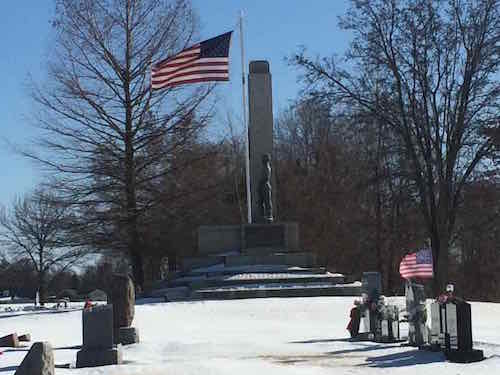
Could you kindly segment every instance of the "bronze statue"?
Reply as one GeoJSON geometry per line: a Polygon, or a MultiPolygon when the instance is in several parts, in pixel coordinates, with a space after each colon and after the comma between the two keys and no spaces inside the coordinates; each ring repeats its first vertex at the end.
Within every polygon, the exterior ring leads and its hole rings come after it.
{"type": "Polygon", "coordinates": [[[265,222],[269,223],[273,223],[272,202],[272,192],[271,175],[272,177],[271,168],[271,158],[269,154],[264,154],[262,158],[263,168],[262,176],[260,181],[259,188],[259,206],[261,210],[261,214],[265,222]]]}

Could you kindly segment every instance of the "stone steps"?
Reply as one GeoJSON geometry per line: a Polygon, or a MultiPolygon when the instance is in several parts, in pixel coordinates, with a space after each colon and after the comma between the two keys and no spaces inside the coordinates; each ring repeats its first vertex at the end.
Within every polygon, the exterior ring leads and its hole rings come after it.
{"type": "Polygon", "coordinates": [[[284,265],[263,265],[243,266],[225,267],[224,264],[217,264],[217,265],[201,268],[194,269],[189,272],[189,275],[210,275],[214,276],[219,275],[230,275],[241,274],[242,272],[246,272],[253,273],[251,272],[270,273],[274,274],[281,273],[299,273],[308,272],[312,274],[322,274],[326,272],[325,267],[299,267],[284,265]]]}
{"type": "Polygon", "coordinates": [[[251,255],[234,255],[225,257],[225,266],[229,267],[236,266],[268,265],[283,265],[303,267],[314,267],[316,264],[316,259],[315,254],[311,253],[275,253],[273,254],[251,255]]]}
{"type": "Polygon", "coordinates": [[[277,283],[292,283],[296,282],[305,283],[311,283],[320,282],[332,284],[336,284],[343,283],[345,278],[343,275],[329,274],[309,274],[287,273],[263,273],[255,274],[250,273],[246,274],[227,275],[211,277],[189,278],[180,278],[171,282],[170,287],[187,286],[193,290],[211,287],[218,287],[244,285],[255,284],[257,283],[263,285],[277,283]]]}
{"type": "Polygon", "coordinates": [[[244,266],[265,265],[281,265],[303,267],[313,267],[317,264],[315,254],[308,252],[280,252],[276,250],[264,248],[264,250],[258,250],[254,249],[250,253],[246,252],[234,252],[221,255],[220,254],[201,257],[187,257],[182,259],[182,268],[187,271],[193,270],[198,268],[214,266],[222,263],[226,267],[244,266]]]}
{"type": "Polygon", "coordinates": [[[294,284],[296,285],[280,286],[237,288],[232,289],[228,288],[212,288],[200,289],[192,292],[190,298],[194,300],[219,300],[236,299],[259,298],[282,297],[306,297],[329,296],[352,296],[359,295],[361,291],[361,286],[356,284],[332,285],[318,285],[294,284]]]}

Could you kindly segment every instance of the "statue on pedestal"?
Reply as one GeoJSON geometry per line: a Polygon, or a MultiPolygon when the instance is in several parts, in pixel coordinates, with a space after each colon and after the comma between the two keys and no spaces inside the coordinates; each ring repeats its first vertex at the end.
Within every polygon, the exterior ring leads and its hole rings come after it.
{"type": "Polygon", "coordinates": [[[271,168],[271,158],[269,154],[264,154],[262,158],[263,168],[262,176],[260,181],[259,188],[259,206],[261,210],[261,214],[264,219],[266,223],[273,223],[272,202],[272,192],[271,175],[272,177],[271,168]]]}

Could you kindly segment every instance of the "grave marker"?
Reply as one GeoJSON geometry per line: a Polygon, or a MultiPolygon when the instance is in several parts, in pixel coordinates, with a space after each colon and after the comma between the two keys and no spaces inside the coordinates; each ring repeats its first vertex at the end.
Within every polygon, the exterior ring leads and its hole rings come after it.
{"type": "Polygon", "coordinates": [[[122,363],[122,356],[121,345],[114,346],[113,335],[113,305],[106,305],[102,306],[97,306],[82,310],[83,345],[81,350],[77,352],[77,357],[76,368],[97,366],[118,364],[122,363]]]}

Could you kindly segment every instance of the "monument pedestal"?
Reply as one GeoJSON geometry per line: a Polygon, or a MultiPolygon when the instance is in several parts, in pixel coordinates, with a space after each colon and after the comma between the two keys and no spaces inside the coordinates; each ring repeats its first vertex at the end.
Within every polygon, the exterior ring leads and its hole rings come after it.
{"type": "Polygon", "coordinates": [[[269,248],[282,250],[284,252],[296,252],[300,250],[299,245],[299,231],[298,224],[293,222],[280,223],[264,224],[223,225],[207,226],[200,226],[198,230],[198,248],[199,256],[213,255],[217,254],[235,252],[242,252],[257,248],[269,248]]]}
{"type": "Polygon", "coordinates": [[[89,367],[93,367],[106,365],[110,365],[121,364],[123,361],[121,344],[114,348],[102,349],[84,348],[77,352],[76,368],[89,367]]]}
{"type": "Polygon", "coordinates": [[[127,345],[137,343],[139,343],[140,339],[139,338],[139,331],[137,328],[133,327],[120,327],[119,330],[119,340],[122,345],[127,345]]]}

